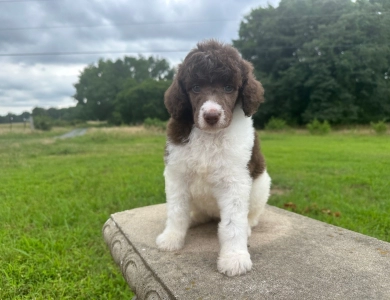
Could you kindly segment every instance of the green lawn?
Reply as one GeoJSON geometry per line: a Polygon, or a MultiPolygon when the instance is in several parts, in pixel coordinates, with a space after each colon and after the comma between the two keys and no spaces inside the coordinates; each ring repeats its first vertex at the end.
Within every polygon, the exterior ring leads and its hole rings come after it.
{"type": "MultiPolygon", "coordinates": [[[[163,133],[135,131],[128,128],[110,129],[90,129],[87,135],[68,140],[53,139],[66,129],[46,133],[32,133],[28,130],[0,132],[0,299],[131,299],[131,294],[119,271],[112,261],[101,234],[101,228],[111,213],[141,206],[164,202],[163,158],[165,138],[163,133]]],[[[301,133],[261,133],[262,147],[267,160],[269,173],[273,179],[274,193],[269,203],[390,242],[390,188],[389,181],[390,159],[390,145],[389,136],[377,136],[365,134],[333,134],[326,136],[312,136],[301,133]]]]}
{"type": "Polygon", "coordinates": [[[272,196],[268,204],[292,210],[304,215],[390,242],[390,136],[381,136],[334,134],[326,136],[262,134],[262,143],[268,164],[268,168],[273,180],[273,185],[278,193],[272,196]]]}

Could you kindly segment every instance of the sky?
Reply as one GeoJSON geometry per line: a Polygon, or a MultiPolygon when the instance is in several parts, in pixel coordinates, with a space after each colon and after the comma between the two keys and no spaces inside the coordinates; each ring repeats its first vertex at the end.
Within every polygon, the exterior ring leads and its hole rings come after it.
{"type": "Polygon", "coordinates": [[[276,6],[280,0],[76,0],[0,0],[0,115],[11,113],[19,114],[25,111],[30,111],[37,106],[47,108],[51,107],[60,108],[74,106],[76,103],[72,96],[75,92],[73,84],[77,82],[79,74],[88,65],[97,62],[99,58],[116,60],[125,56],[151,55],[167,59],[173,67],[177,65],[196,44],[203,39],[214,38],[230,44],[233,39],[237,39],[240,22],[255,8],[269,5],[276,6]]]}

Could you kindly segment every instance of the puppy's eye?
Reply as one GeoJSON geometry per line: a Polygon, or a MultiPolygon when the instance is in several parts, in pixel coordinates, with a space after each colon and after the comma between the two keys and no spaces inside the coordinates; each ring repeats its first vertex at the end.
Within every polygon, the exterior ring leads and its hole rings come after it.
{"type": "Polygon", "coordinates": [[[233,86],[228,85],[224,87],[224,91],[227,93],[230,93],[234,91],[234,90],[233,86]]]}
{"type": "Polygon", "coordinates": [[[200,93],[201,89],[202,88],[198,85],[196,85],[192,87],[192,91],[195,93],[200,93]]]}

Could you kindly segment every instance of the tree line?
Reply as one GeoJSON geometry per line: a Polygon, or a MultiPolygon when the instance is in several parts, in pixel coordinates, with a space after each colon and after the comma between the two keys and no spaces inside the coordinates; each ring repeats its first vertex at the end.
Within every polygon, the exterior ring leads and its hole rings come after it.
{"type": "MultiPolygon", "coordinates": [[[[266,101],[254,117],[255,125],[262,128],[272,117],[281,118],[291,125],[302,125],[316,119],[334,124],[368,123],[372,121],[390,120],[390,0],[357,0],[353,2],[349,0],[282,0],[277,7],[256,8],[240,24],[238,40],[233,40],[233,45],[241,52],[243,57],[253,63],[257,78],[264,84],[266,101]]],[[[77,92],[73,96],[77,103],[75,107],[62,110],[34,108],[33,115],[45,114],[53,119],[72,120],[96,120],[107,121],[112,124],[137,124],[149,117],[167,121],[169,116],[163,104],[163,94],[170,84],[174,75],[174,70],[165,59],[139,56],[138,58],[126,57],[114,61],[101,59],[97,63],[89,65],[80,73],[78,81],[74,86],[77,92]]]]}
{"type": "Polygon", "coordinates": [[[29,118],[31,114],[32,113],[26,112],[21,113],[23,114],[18,115],[10,113],[4,116],[0,116],[0,124],[9,123],[17,123],[26,122],[29,118]]]}
{"type": "Polygon", "coordinates": [[[140,57],[125,57],[116,61],[100,59],[97,63],[89,65],[80,73],[78,81],[74,86],[76,91],[73,97],[76,101],[76,106],[63,109],[35,107],[31,113],[25,112],[20,115],[9,114],[0,118],[0,123],[22,122],[32,115],[35,120],[53,125],[64,125],[77,123],[90,120],[107,121],[111,124],[118,125],[123,124],[136,124],[141,123],[148,117],[167,120],[169,116],[163,104],[163,96],[165,91],[171,83],[174,74],[174,70],[165,59],[139,56],[140,57]]]}
{"type": "Polygon", "coordinates": [[[264,84],[266,100],[255,118],[256,125],[264,125],[272,116],[286,120],[289,124],[305,124],[314,119],[325,120],[333,124],[352,123],[369,123],[370,121],[389,120],[390,116],[390,0],[357,0],[353,2],[349,0],[282,0],[277,8],[268,7],[255,9],[241,22],[238,39],[233,41],[244,57],[253,63],[258,77],[264,84]]]}
{"type": "Polygon", "coordinates": [[[162,100],[165,90],[169,87],[174,74],[174,70],[165,59],[161,59],[152,57],[146,58],[141,56],[137,58],[131,57],[125,57],[123,60],[119,59],[114,62],[110,60],[101,60],[95,65],[91,65],[85,68],[79,77],[79,82],[74,85],[76,92],[74,96],[78,106],[82,107],[83,119],[102,120],[106,120],[110,123],[118,125],[122,123],[131,124],[142,122],[145,118],[150,117],[162,119],[168,119],[168,114],[166,111],[162,100]]]}

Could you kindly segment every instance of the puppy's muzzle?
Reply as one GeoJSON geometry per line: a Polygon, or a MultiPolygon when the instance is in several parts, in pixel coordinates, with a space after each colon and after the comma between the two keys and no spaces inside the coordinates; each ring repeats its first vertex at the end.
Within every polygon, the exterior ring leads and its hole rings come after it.
{"type": "Polygon", "coordinates": [[[219,121],[221,116],[221,112],[215,109],[211,109],[211,110],[204,112],[203,116],[204,118],[204,119],[208,125],[214,125],[219,121]]]}

